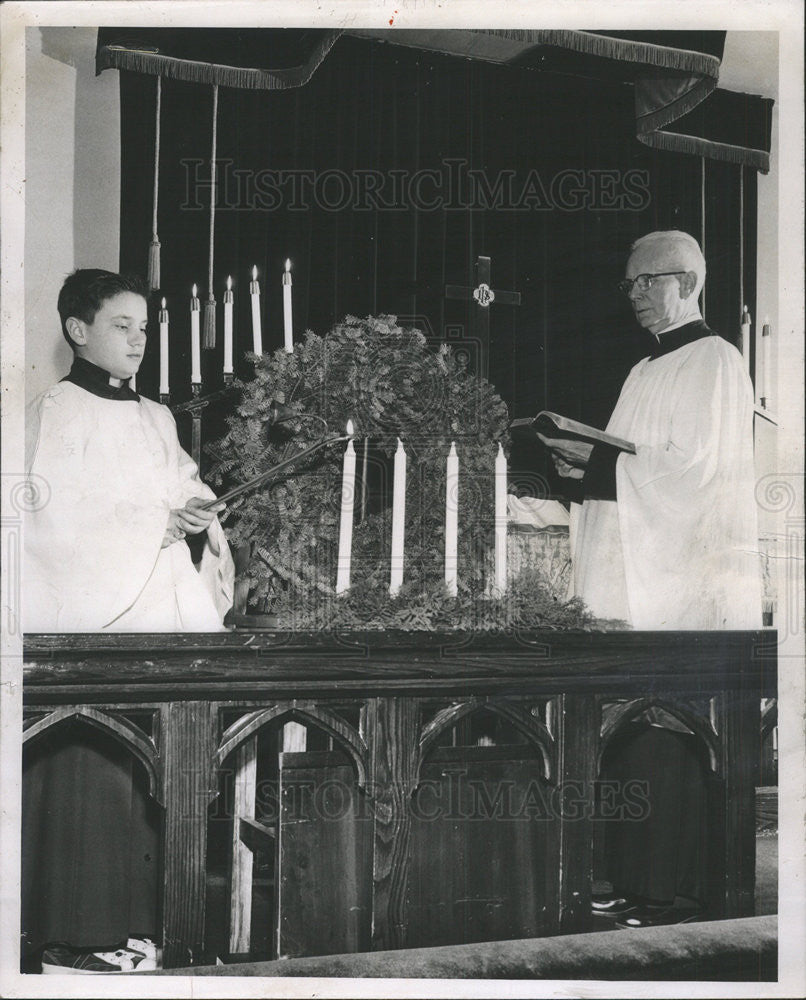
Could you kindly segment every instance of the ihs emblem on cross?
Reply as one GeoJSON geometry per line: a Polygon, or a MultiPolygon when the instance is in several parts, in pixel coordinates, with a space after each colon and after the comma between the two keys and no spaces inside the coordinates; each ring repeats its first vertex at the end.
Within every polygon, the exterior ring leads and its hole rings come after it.
{"type": "Polygon", "coordinates": [[[473,297],[481,307],[489,307],[490,304],[495,301],[495,294],[488,284],[482,282],[473,292],[473,297]]]}
{"type": "Polygon", "coordinates": [[[445,297],[452,299],[463,299],[469,303],[475,300],[476,306],[472,311],[476,314],[471,318],[472,332],[478,345],[479,355],[476,372],[486,378],[489,374],[490,318],[491,314],[489,308],[490,304],[519,306],[521,302],[520,293],[502,290],[493,290],[489,283],[491,279],[491,257],[479,255],[476,264],[476,279],[479,283],[476,288],[453,285],[445,285],[445,297]]]}

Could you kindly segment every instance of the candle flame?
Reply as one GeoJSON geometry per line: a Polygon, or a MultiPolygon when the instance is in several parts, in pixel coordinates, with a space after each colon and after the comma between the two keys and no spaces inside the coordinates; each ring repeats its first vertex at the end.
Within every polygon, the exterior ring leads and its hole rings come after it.
{"type": "Polygon", "coordinates": [[[164,311],[165,310],[167,306],[165,297],[163,297],[161,301],[161,307],[164,311]]]}
{"type": "Polygon", "coordinates": [[[348,437],[354,437],[354,426],[352,420],[348,419],[346,426],[346,433],[348,437]]]}
{"type": "Polygon", "coordinates": [[[232,286],[232,280],[231,276],[227,276],[227,291],[231,290],[232,286]]]}
{"type": "Polygon", "coordinates": [[[192,297],[195,298],[197,297],[197,285],[194,283],[192,287],[192,297]]]}
{"type": "Polygon", "coordinates": [[[291,263],[290,259],[286,259],[285,264],[285,270],[286,272],[290,271],[291,267],[291,263]]]}
{"type": "Polygon", "coordinates": [[[252,279],[253,281],[257,280],[257,276],[258,272],[256,265],[254,265],[252,269],[252,279]]]}

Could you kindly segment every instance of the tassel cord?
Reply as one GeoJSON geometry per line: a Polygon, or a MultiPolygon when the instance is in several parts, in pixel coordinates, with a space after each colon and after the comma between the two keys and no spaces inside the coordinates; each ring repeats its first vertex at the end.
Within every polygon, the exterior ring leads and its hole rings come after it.
{"type": "Polygon", "coordinates": [[[158,242],[158,201],[159,167],[161,135],[161,77],[157,76],[156,89],[155,139],[154,175],[153,198],[152,234],[154,240],[158,242]]]}
{"type": "Polygon", "coordinates": [[[205,306],[204,323],[204,348],[209,349],[215,348],[216,342],[216,330],[215,311],[216,305],[213,289],[214,248],[216,194],[217,119],[218,99],[218,84],[213,86],[211,169],[210,219],[209,232],[208,271],[208,298],[205,306]]]}
{"type": "Polygon", "coordinates": [[[148,286],[152,291],[161,287],[161,276],[160,243],[158,233],[158,205],[161,115],[161,77],[157,76],[156,89],[155,136],[153,197],[152,236],[148,258],[148,286]]]}

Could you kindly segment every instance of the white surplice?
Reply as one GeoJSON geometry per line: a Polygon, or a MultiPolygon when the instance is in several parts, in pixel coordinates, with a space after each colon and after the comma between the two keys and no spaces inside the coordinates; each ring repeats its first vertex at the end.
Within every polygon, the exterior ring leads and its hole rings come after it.
{"type": "Polygon", "coordinates": [[[70,382],[61,382],[39,397],[27,411],[28,468],[42,501],[26,518],[23,588],[23,626],[26,632],[127,631],[221,631],[223,618],[232,602],[234,567],[224,533],[216,518],[208,529],[201,563],[197,570],[184,541],[161,548],[170,510],[184,506],[191,497],[214,499],[214,493],[199,479],[196,464],[180,447],[172,414],[167,408],[141,396],[140,401],[102,398],[70,382]]]}
{"type": "Polygon", "coordinates": [[[617,501],[589,499],[572,511],[572,550],[574,554],[574,592],[599,617],[621,619],[638,629],[747,629],[761,626],[761,595],[752,435],[753,391],[738,350],[718,336],[705,336],[654,359],[642,359],[629,373],[606,431],[636,443],[637,455],[620,454],[616,467],[617,501]]]}

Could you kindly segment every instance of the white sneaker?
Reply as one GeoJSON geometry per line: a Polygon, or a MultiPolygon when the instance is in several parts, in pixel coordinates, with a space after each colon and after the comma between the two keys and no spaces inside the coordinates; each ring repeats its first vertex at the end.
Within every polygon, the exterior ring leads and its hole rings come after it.
{"type": "Polygon", "coordinates": [[[141,971],[154,971],[157,967],[155,958],[147,957],[142,951],[126,948],[120,948],[113,951],[92,953],[76,951],[64,945],[55,945],[45,949],[42,956],[42,975],[78,975],[117,974],[141,971]]]}
{"type": "Polygon", "coordinates": [[[141,951],[127,947],[110,952],[103,952],[93,953],[94,957],[117,967],[118,972],[153,971],[157,969],[156,956],[149,957],[141,951]]]}
{"type": "Polygon", "coordinates": [[[146,958],[155,962],[157,968],[162,968],[162,949],[158,947],[152,939],[145,937],[143,938],[129,938],[126,943],[126,948],[131,951],[139,952],[146,958]]]}

